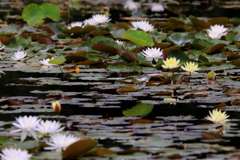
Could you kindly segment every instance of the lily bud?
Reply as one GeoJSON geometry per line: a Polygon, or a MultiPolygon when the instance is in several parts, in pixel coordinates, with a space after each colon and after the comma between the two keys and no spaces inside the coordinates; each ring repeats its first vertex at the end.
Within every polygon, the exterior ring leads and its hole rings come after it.
{"type": "Polygon", "coordinates": [[[54,101],[56,102],[52,102],[52,108],[58,115],[61,111],[61,105],[59,101],[54,101]]]}

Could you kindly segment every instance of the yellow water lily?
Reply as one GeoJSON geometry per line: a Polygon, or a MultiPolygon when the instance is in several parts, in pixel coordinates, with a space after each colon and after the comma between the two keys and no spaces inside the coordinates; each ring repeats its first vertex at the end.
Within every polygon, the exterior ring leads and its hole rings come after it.
{"type": "Polygon", "coordinates": [[[164,62],[163,60],[164,65],[162,65],[162,67],[168,69],[172,69],[176,68],[180,66],[179,62],[181,61],[179,60],[178,60],[174,57],[170,58],[167,58],[164,62]]]}
{"type": "Polygon", "coordinates": [[[59,101],[54,101],[56,102],[52,102],[52,108],[58,115],[60,113],[61,109],[61,105],[59,101]]]}
{"type": "Polygon", "coordinates": [[[226,119],[230,116],[225,113],[227,112],[222,112],[219,110],[216,109],[211,112],[209,111],[210,116],[205,117],[206,119],[213,122],[214,123],[218,123],[223,124],[227,122],[228,121],[230,120],[226,119]]]}
{"type": "Polygon", "coordinates": [[[192,62],[188,62],[183,66],[181,66],[181,69],[185,70],[186,72],[190,72],[191,73],[197,71],[195,70],[199,70],[198,65],[197,63],[192,62]]]}

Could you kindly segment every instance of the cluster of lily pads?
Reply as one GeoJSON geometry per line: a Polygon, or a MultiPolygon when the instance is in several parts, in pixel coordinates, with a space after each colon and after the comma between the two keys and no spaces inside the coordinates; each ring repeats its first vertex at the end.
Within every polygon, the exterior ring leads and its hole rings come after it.
{"type": "MultiPolygon", "coordinates": [[[[6,64],[18,64],[14,67],[19,70],[25,66],[37,66],[39,70],[43,69],[39,66],[47,66],[49,72],[59,66],[64,72],[77,71],[67,66],[74,65],[81,65],[81,69],[92,68],[104,68],[111,72],[120,73],[128,73],[128,76],[134,76],[134,80],[147,82],[146,77],[150,73],[155,76],[149,76],[148,80],[152,78],[158,78],[162,81],[161,85],[179,84],[184,82],[184,71],[191,73],[201,70],[207,73],[211,71],[211,68],[231,68],[239,66],[239,57],[238,53],[239,49],[240,33],[239,28],[240,18],[215,18],[204,20],[191,16],[187,17],[183,14],[178,18],[175,17],[169,18],[167,22],[150,21],[134,21],[123,23],[110,23],[111,19],[108,15],[97,14],[86,20],[81,22],[73,22],[69,24],[59,23],[53,23],[40,25],[32,27],[28,26],[21,27],[17,25],[11,25],[0,29],[2,48],[1,46],[2,56],[1,63],[6,64]],[[166,70],[172,70],[172,75],[166,78],[166,75],[161,73],[166,70]],[[173,68],[176,71],[174,75],[173,68]],[[141,76],[144,76],[143,81],[141,76]]],[[[22,131],[21,138],[23,142],[28,133],[37,139],[36,131],[46,135],[61,131],[60,123],[55,121],[40,121],[39,117],[31,116],[17,117],[13,125],[18,128],[15,132],[22,131]]],[[[66,150],[70,146],[80,142],[80,138],[70,135],[64,135],[56,134],[51,136],[51,142],[46,142],[50,147],[45,148],[59,151],[66,150]]],[[[214,110],[205,118],[215,123],[223,124],[227,122],[229,117],[226,113],[219,110],[214,110]]],[[[12,156],[15,151],[17,155],[22,155],[22,159],[29,159],[31,155],[26,152],[11,148],[2,150],[1,157],[7,159],[12,156]]],[[[63,152],[68,156],[79,156],[75,153],[69,153],[63,152]]],[[[53,110],[59,114],[59,108],[53,110]]],[[[69,79],[75,79],[72,74],[69,79]]],[[[1,70],[7,70],[4,66],[1,70]]]]}

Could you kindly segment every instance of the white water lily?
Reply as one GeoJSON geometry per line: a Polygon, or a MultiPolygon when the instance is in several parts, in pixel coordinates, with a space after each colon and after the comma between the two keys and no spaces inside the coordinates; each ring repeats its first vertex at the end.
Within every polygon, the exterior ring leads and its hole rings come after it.
{"type": "Polygon", "coordinates": [[[160,12],[164,11],[164,9],[163,5],[162,5],[158,3],[152,3],[151,6],[151,11],[154,12],[160,12]]]}
{"type": "Polygon", "coordinates": [[[54,57],[50,58],[52,59],[49,58],[43,59],[39,61],[42,65],[47,66],[52,66],[56,64],[53,64],[49,63],[49,61],[54,59],[54,57]]]}
{"type": "Polygon", "coordinates": [[[213,39],[220,39],[222,36],[227,34],[227,28],[223,28],[225,27],[222,25],[216,25],[209,27],[212,28],[207,30],[208,36],[212,38],[213,39]]]}
{"type": "Polygon", "coordinates": [[[122,41],[118,40],[114,41],[117,42],[120,46],[124,46],[125,43],[122,41]]]}
{"type": "Polygon", "coordinates": [[[126,9],[131,10],[138,10],[140,7],[140,3],[132,1],[133,0],[127,0],[124,4],[124,6],[122,6],[126,9]]]}
{"type": "Polygon", "coordinates": [[[26,52],[21,50],[20,51],[14,52],[14,54],[12,58],[11,56],[12,59],[17,60],[23,60],[26,55],[26,52]]]}
{"type": "Polygon", "coordinates": [[[18,132],[22,131],[21,136],[21,141],[24,141],[27,136],[28,133],[35,139],[37,140],[38,139],[36,134],[35,131],[35,130],[39,123],[40,119],[37,118],[39,117],[33,116],[26,117],[28,116],[21,117],[21,116],[17,118],[16,117],[16,122],[11,123],[15,126],[15,127],[20,128],[12,131],[10,132],[18,132]]]}
{"type": "Polygon", "coordinates": [[[90,25],[94,26],[98,24],[97,23],[93,18],[89,18],[89,19],[84,20],[84,26],[90,25]]]}
{"type": "Polygon", "coordinates": [[[48,145],[50,145],[50,147],[46,147],[43,149],[50,150],[56,150],[57,152],[61,152],[61,151],[66,149],[67,147],[73,143],[78,141],[79,140],[81,139],[77,137],[75,137],[72,135],[56,134],[55,135],[51,135],[51,139],[52,143],[51,142],[47,142],[48,145]]]}
{"type": "Polygon", "coordinates": [[[71,28],[76,27],[83,27],[83,22],[73,22],[67,27],[70,31],[71,28]]]}
{"type": "Polygon", "coordinates": [[[162,50],[159,48],[148,48],[145,50],[142,51],[144,52],[141,52],[142,55],[146,57],[146,59],[150,61],[155,60],[156,63],[160,57],[161,59],[162,54],[162,50]]]}
{"type": "Polygon", "coordinates": [[[42,121],[44,120],[40,121],[40,122],[36,128],[36,131],[42,134],[51,134],[59,132],[63,130],[64,128],[63,126],[61,129],[61,124],[59,122],[55,121],[48,121],[50,120],[42,121]]]}
{"type": "Polygon", "coordinates": [[[1,151],[2,153],[0,155],[2,160],[29,160],[32,155],[31,154],[27,154],[29,153],[25,150],[18,149],[12,148],[5,148],[1,151]]]}
{"type": "Polygon", "coordinates": [[[146,32],[153,31],[154,29],[154,25],[153,27],[150,23],[149,25],[149,22],[145,21],[134,21],[130,23],[133,25],[134,29],[140,29],[146,32]]]}
{"type": "Polygon", "coordinates": [[[105,23],[110,21],[111,20],[107,15],[101,14],[97,14],[92,16],[93,21],[97,22],[95,23],[98,24],[105,23]]]}

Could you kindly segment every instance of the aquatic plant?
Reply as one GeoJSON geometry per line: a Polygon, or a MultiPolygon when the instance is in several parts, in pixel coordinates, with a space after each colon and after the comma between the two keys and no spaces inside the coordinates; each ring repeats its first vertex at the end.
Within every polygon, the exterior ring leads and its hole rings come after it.
{"type": "Polygon", "coordinates": [[[227,112],[222,112],[221,110],[215,109],[213,110],[211,111],[213,112],[209,111],[210,116],[205,117],[206,119],[213,122],[214,123],[218,123],[223,124],[227,122],[228,121],[230,120],[228,119],[226,119],[230,116],[225,113],[227,112]]]}
{"type": "Polygon", "coordinates": [[[17,118],[16,117],[16,122],[11,123],[16,127],[19,129],[13,130],[10,132],[21,132],[19,131],[23,132],[21,134],[21,141],[24,141],[27,136],[27,134],[30,134],[33,138],[37,140],[38,139],[35,130],[36,132],[36,127],[38,126],[40,119],[38,117],[34,116],[25,116],[21,117],[21,116],[17,118]]]}

